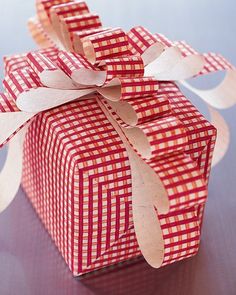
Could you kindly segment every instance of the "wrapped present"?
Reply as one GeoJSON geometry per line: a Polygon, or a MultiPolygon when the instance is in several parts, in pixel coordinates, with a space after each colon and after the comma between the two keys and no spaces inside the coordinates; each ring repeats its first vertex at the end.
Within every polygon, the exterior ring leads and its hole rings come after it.
{"type": "MultiPolygon", "coordinates": [[[[179,81],[201,97],[208,105],[214,122],[220,124],[219,132],[228,135],[226,124],[214,108],[231,107],[235,102],[236,69],[219,54],[199,54],[184,42],[173,42],[160,34],[153,34],[141,26],[133,28],[127,33],[120,28],[104,28],[98,15],[90,12],[85,2],[37,0],[37,17],[29,20],[29,28],[35,40],[42,49],[20,55],[11,56],[4,59],[6,76],[3,83],[5,91],[1,96],[0,105],[1,145],[9,142],[8,158],[0,177],[1,198],[0,209],[5,209],[14,197],[21,182],[29,199],[74,275],[80,275],[113,264],[142,255],[151,266],[160,267],[195,255],[199,248],[201,225],[207,194],[207,188],[216,138],[216,128],[204,118],[180,90],[175,81],[179,81]],[[220,70],[227,70],[227,75],[223,83],[215,89],[203,91],[195,89],[182,80],[220,70]],[[13,181],[10,188],[6,180],[11,177],[13,181]]],[[[227,143],[218,142],[215,163],[223,156],[227,149],[227,143]]]]}

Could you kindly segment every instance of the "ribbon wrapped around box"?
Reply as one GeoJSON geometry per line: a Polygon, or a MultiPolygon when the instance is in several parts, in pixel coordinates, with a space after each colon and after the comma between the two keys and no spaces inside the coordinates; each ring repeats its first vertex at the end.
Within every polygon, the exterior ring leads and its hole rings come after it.
{"type": "Polygon", "coordinates": [[[138,256],[142,253],[147,262],[155,268],[195,255],[199,247],[201,222],[207,195],[207,186],[216,138],[216,129],[204,118],[181,92],[174,81],[178,81],[198,95],[207,103],[214,123],[219,127],[218,133],[225,139],[217,142],[214,163],[218,162],[227,150],[229,135],[227,124],[214,108],[226,108],[235,104],[236,69],[219,54],[199,54],[184,42],[173,42],[160,34],[152,34],[143,27],[136,27],[126,33],[120,28],[103,28],[98,15],[90,12],[86,3],[62,0],[37,0],[37,16],[29,21],[29,28],[35,41],[40,45],[41,49],[24,54],[4,58],[6,76],[3,83],[5,92],[1,94],[0,107],[0,145],[9,143],[8,156],[3,170],[0,175],[0,211],[4,210],[13,199],[22,181],[23,188],[74,275],[78,275],[138,256]],[[204,91],[193,88],[184,79],[221,70],[227,71],[224,81],[214,89],[204,91]]]}

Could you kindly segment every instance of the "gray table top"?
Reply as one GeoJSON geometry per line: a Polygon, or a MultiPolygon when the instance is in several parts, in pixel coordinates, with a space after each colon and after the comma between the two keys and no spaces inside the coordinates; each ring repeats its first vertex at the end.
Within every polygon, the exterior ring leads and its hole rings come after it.
{"type": "MultiPolygon", "coordinates": [[[[236,216],[235,175],[236,162],[235,151],[236,142],[235,125],[236,107],[222,112],[231,130],[231,143],[228,153],[221,163],[213,169],[209,187],[209,197],[205,213],[201,247],[198,255],[188,260],[168,266],[158,270],[152,269],[141,259],[97,272],[79,279],[73,278],[67,267],[25,196],[24,192],[20,189],[15,200],[7,210],[0,215],[0,295],[17,294],[21,295],[62,294],[130,294],[139,295],[143,294],[210,295],[236,295],[236,232],[235,228],[236,216]]],[[[105,26],[121,26],[126,30],[137,24],[142,24],[154,32],[161,32],[167,35],[170,39],[177,40],[185,39],[197,49],[202,52],[211,51],[220,52],[236,65],[236,41],[235,37],[236,23],[236,5],[234,0],[162,1],[149,0],[143,1],[128,0],[108,1],[102,0],[98,1],[87,0],[91,10],[98,12],[102,17],[105,26]]],[[[26,19],[34,13],[34,0],[8,0],[1,6],[0,31],[0,57],[6,54],[27,51],[35,47],[27,32],[25,24],[26,19]]],[[[202,112],[208,116],[205,106],[199,99],[186,93],[202,112]]],[[[0,150],[0,164],[3,165],[6,149],[0,150]]],[[[204,83],[200,81],[203,86],[215,84],[217,77],[204,83]]]]}

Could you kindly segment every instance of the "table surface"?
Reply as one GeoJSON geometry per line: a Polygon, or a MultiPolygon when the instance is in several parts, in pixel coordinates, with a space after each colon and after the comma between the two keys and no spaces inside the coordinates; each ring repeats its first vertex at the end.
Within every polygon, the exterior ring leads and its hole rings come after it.
{"type": "MultiPolygon", "coordinates": [[[[112,267],[82,277],[78,279],[73,278],[67,267],[25,196],[24,192],[20,189],[13,203],[0,217],[0,295],[17,294],[21,295],[62,294],[77,294],[146,295],[165,294],[190,295],[231,295],[236,294],[236,232],[235,228],[236,218],[235,171],[236,166],[235,147],[236,140],[235,131],[235,121],[236,107],[222,112],[231,130],[231,142],[229,150],[223,161],[212,170],[209,188],[209,197],[205,212],[201,246],[198,255],[188,260],[158,269],[152,269],[141,259],[112,267]]],[[[88,3],[92,9],[101,15],[105,25],[114,27],[122,25],[125,30],[137,24],[142,24],[154,32],[161,32],[167,35],[170,39],[177,40],[185,39],[201,52],[210,51],[220,52],[236,65],[236,41],[235,37],[236,21],[236,5],[234,0],[207,0],[189,1],[185,0],[173,1],[163,1],[147,0],[143,1],[129,0],[100,1],[90,0],[88,3]]],[[[25,23],[26,19],[34,13],[34,0],[7,0],[1,7],[0,56],[13,53],[26,51],[35,47],[28,34],[25,23]]],[[[208,115],[204,104],[196,97],[190,96],[193,102],[204,114],[208,115]]],[[[0,154],[0,162],[2,166],[6,152],[5,147],[0,154]]],[[[203,85],[215,83],[218,78],[214,78],[203,85]]]]}

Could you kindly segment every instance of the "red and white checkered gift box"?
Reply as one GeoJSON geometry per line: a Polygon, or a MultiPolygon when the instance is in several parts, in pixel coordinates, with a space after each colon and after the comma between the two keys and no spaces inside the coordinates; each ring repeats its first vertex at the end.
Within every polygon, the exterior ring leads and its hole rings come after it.
{"type": "MultiPolygon", "coordinates": [[[[22,185],[29,199],[74,275],[79,275],[142,255],[153,267],[160,267],[195,255],[199,248],[201,225],[207,194],[207,188],[216,138],[216,128],[207,121],[182,93],[174,81],[225,69],[236,80],[235,69],[222,57],[213,53],[201,55],[184,42],[173,42],[160,34],[152,34],[143,27],[136,27],[126,33],[120,28],[103,28],[99,16],[90,12],[86,3],[66,0],[37,0],[37,18],[31,19],[29,25],[33,38],[44,49],[4,58],[6,76],[3,83],[5,91],[0,97],[0,122],[9,118],[15,122],[15,128],[6,126],[0,141],[1,146],[9,141],[15,144],[14,139],[26,133],[23,151],[22,185]]],[[[198,93],[204,100],[208,102],[204,95],[198,93]]],[[[23,146],[23,141],[13,148],[23,146]]]]}
{"type": "MultiPolygon", "coordinates": [[[[71,103],[41,114],[30,126],[26,139],[24,151],[23,188],[69,266],[75,275],[84,273],[141,255],[135,235],[132,219],[131,200],[131,171],[126,151],[119,136],[98,105],[91,96],[91,100],[71,103]]],[[[199,232],[204,206],[200,205],[160,216],[165,241],[166,256],[163,265],[194,255],[197,251],[199,246],[199,232]]],[[[208,180],[210,166],[216,135],[216,130],[179,91],[177,96],[169,97],[174,115],[182,120],[187,130],[189,139],[187,152],[198,164],[206,180],[208,180]]],[[[168,85],[170,90],[173,85],[168,85]]],[[[167,86],[164,82],[163,87],[167,86]]]]}

